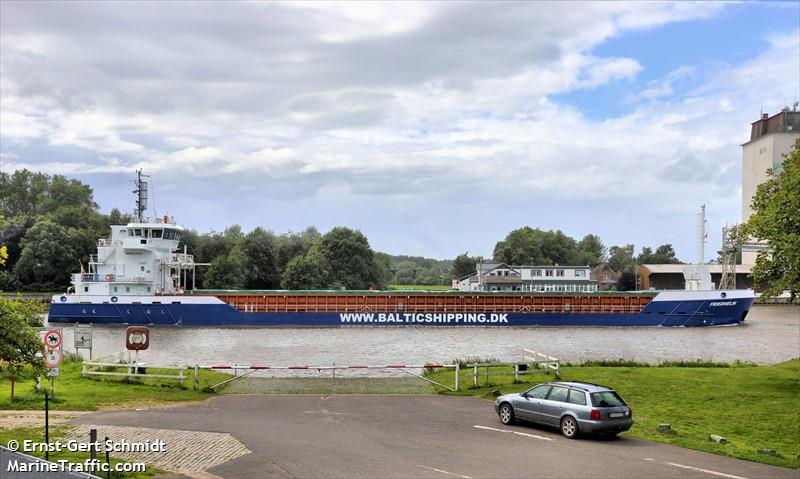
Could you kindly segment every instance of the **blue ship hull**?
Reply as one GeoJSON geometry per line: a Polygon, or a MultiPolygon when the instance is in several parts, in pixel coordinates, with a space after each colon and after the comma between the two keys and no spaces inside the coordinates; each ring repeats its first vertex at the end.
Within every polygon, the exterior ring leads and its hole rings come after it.
{"type": "Polygon", "coordinates": [[[295,327],[372,327],[395,326],[456,327],[599,326],[621,327],[636,326],[694,327],[737,324],[744,321],[754,298],[738,298],[729,301],[709,300],[652,301],[638,313],[545,313],[541,312],[499,313],[488,311],[481,313],[378,313],[242,312],[227,304],[141,303],[116,304],[107,302],[99,303],[59,302],[54,299],[49,315],[49,323],[79,323],[148,325],[295,327]]]}

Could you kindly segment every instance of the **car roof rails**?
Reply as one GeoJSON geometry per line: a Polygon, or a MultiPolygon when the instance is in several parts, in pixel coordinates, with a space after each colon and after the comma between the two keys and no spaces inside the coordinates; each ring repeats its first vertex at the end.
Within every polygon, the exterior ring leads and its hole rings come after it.
{"type": "Polygon", "coordinates": [[[589,385],[597,387],[605,388],[606,389],[613,390],[613,388],[603,385],[589,382],[583,381],[577,381],[575,382],[589,385]]]}

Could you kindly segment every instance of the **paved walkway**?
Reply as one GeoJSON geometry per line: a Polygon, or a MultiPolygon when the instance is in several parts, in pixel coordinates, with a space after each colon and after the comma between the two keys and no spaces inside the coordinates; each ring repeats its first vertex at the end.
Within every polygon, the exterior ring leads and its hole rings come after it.
{"type": "Polygon", "coordinates": [[[243,444],[227,433],[134,427],[84,424],[76,427],[71,433],[70,438],[89,443],[90,429],[97,429],[98,441],[103,441],[106,437],[115,442],[141,443],[158,440],[165,442],[166,452],[112,452],[113,456],[154,466],[160,469],[196,478],[216,477],[204,471],[233,459],[251,453],[243,444]]]}

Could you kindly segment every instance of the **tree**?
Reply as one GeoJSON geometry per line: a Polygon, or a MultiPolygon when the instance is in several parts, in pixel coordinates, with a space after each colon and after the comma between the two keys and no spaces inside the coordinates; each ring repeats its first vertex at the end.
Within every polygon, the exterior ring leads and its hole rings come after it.
{"type": "Polygon", "coordinates": [[[751,206],[754,213],[747,222],[741,226],[739,234],[768,242],[769,250],[759,251],[753,271],[755,283],[767,285],[764,295],[774,296],[788,290],[792,299],[800,297],[800,139],[798,139],[789,153],[785,155],[782,167],[768,170],[769,179],[757,187],[751,206]]]}
{"type": "Polygon", "coordinates": [[[617,283],[617,290],[626,291],[636,289],[636,279],[635,281],[637,264],[634,255],[634,244],[629,244],[622,246],[612,246],[609,250],[609,266],[621,275],[617,283]]]}
{"type": "Polygon", "coordinates": [[[476,264],[482,260],[478,257],[470,257],[467,251],[454,259],[450,277],[456,279],[476,273],[476,264]]]}
{"type": "Polygon", "coordinates": [[[609,251],[609,266],[616,271],[620,273],[627,272],[633,272],[636,266],[636,263],[634,257],[634,244],[628,244],[623,246],[612,246],[609,251]]]}
{"type": "Polygon", "coordinates": [[[36,372],[43,370],[43,360],[35,355],[43,350],[43,342],[37,337],[35,325],[39,324],[37,315],[40,311],[40,306],[34,302],[6,299],[0,295],[0,369],[11,382],[11,399],[14,399],[14,385],[21,372],[26,365],[32,366],[36,372]]]}
{"type": "Polygon", "coordinates": [[[281,283],[283,288],[288,289],[324,289],[328,287],[329,279],[329,266],[325,258],[320,252],[318,248],[314,247],[304,255],[296,256],[290,260],[283,272],[281,283]]]}
{"type": "Polygon", "coordinates": [[[244,288],[246,279],[244,270],[245,256],[241,248],[238,247],[231,250],[228,254],[218,257],[212,261],[204,280],[204,287],[212,289],[240,289],[244,288]]]}
{"type": "Polygon", "coordinates": [[[69,273],[79,268],[78,257],[75,251],[71,249],[68,239],[69,231],[62,227],[48,220],[44,220],[37,223],[27,231],[22,241],[22,251],[19,259],[15,266],[15,275],[20,282],[26,285],[38,285],[43,288],[53,288],[69,284],[69,273]]]}
{"type": "Polygon", "coordinates": [[[493,255],[495,261],[514,265],[530,264],[547,265],[558,264],[565,265],[574,264],[577,259],[577,244],[574,239],[566,235],[559,230],[553,231],[544,231],[527,227],[523,227],[509,233],[505,239],[496,243],[493,255]]]}
{"type": "Polygon", "coordinates": [[[606,258],[607,250],[598,235],[588,234],[577,244],[578,256],[577,264],[585,264],[594,267],[603,262],[606,258]]]}
{"type": "Polygon", "coordinates": [[[335,227],[320,238],[319,245],[319,251],[329,267],[330,274],[328,280],[328,287],[334,287],[340,286],[349,289],[385,288],[385,284],[374,254],[366,237],[359,231],[344,227],[335,227]]]}
{"type": "Polygon", "coordinates": [[[276,264],[278,271],[284,271],[288,263],[295,257],[305,255],[320,238],[321,236],[318,230],[314,227],[310,227],[300,233],[290,233],[279,236],[276,240],[275,250],[276,256],[276,264]]]}
{"type": "Polygon", "coordinates": [[[249,289],[273,289],[279,287],[280,281],[275,261],[273,239],[273,235],[260,228],[256,228],[244,238],[245,270],[245,287],[249,289]]]}
{"type": "Polygon", "coordinates": [[[682,264],[680,260],[676,256],[675,252],[671,244],[665,244],[658,247],[654,253],[650,247],[643,247],[642,252],[637,259],[637,264],[682,264]]]}
{"type": "MultiPolygon", "coordinates": [[[[8,257],[8,254],[6,245],[1,242],[0,243],[0,266],[5,266],[6,261],[8,257]]],[[[1,216],[0,214],[0,224],[2,224],[3,218],[2,214],[1,216]]]]}

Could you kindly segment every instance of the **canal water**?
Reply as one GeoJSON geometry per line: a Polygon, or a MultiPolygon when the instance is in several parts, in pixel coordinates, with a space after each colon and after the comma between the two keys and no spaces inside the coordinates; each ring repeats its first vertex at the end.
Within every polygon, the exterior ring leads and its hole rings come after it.
{"type": "MultiPolygon", "coordinates": [[[[150,349],[141,353],[140,360],[155,365],[261,364],[275,366],[294,366],[418,364],[445,362],[467,357],[491,358],[511,362],[520,360],[523,348],[540,351],[568,362],[603,359],[625,359],[651,363],[679,360],[746,361],[761,364],[770,364],[800,357],[800,307],[796,306],[753,306],[744,325],[737,326],[682,328],[552,327],[511,328],[469,327],[455,328],[417,327],[279,328],[151,327],[150,349]]],[[[115,355],[125,350],[124,326],[93,326],[93,358],[115,355]]],[[[65,351],[73,351],[73,326],[55,325],[63,328],[65,351]]],[[[362,371],[361,375],[385,376],[385,371],[362,371]]]]}

